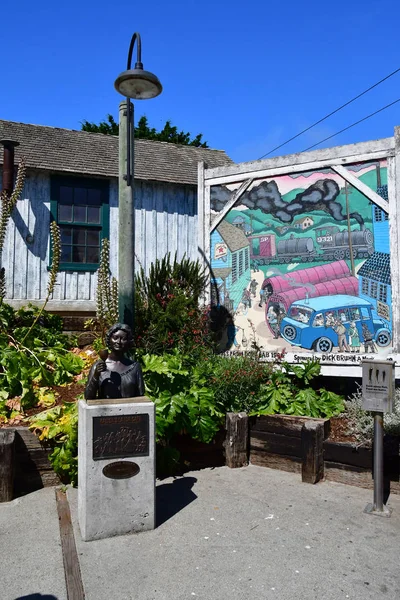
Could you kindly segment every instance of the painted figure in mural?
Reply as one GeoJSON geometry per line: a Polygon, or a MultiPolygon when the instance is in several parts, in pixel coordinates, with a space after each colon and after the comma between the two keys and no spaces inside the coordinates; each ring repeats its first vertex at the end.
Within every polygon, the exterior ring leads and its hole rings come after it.
{"type": "Polygon", "coordinates": [[[263,307],[261,306],[265,303],[267,294],[265,289],[261,288],[259,294],[260,296],[259,307],[263,307]]]}
{"type": "Polygon", "coordinates": [[[253,259],[251,262],[251,268],[253,271],[254,272],[259,272],[259,264],[257,260],[253,259]]]}
{"type": "Polygon", "coordinates": [[[243,292],[242,294],[241,301],[243,305],[243,314],[246,315],[248,311],[249,308],[251,308],[251,298],[250,291],[245,288],[243,288],[243,292]]]}
{"type": "Polygon", "coordinates": [[[110,352],[106,350],[101,351],[101,359],[97,361],[93,364],[89,373],[88,380],[85,391],[85,399],[89,400],[100,399],[130,398],[144,395],[144,383],[140,364],[128,358],[125,354],[131,349],[133,342],[132,330],[126,325],[121,323],[117,323],[110,328],[106,335],[106,344],[110,352]]]}
{"type": "Polygon", "coordinates": [[[225,291],[224,300],[224,306],[229,312],[233,311],[233,300],[231,300],[229,290],[227,290],[225,291]]]}
{"type": "Polygon", "coordinates": [[[228,317],[227,326],[227,334],[228,340],[226,346],[226,350],[228,350],[234,345],[236,349],[240,349],[240,346],[236,339],[236,335],[237,333],[241,328],[235,325],[232,317],[230,316],[228,317]]]}
{"type": "Polygon", "coordinates": [[[287,313],[286,312],[283,307],[280,307],[278,317],[278,334],[280,338],[280,328],[282,320],[285,318],[287,313]]]}
{"type": "Polygon", "coordinates": [[[346,335],[347,331],[345,326],[342,322],[341,319],[337,319],[335,323],[332,328],[336,333],[338,337],[338,345],[339,351],[350,352],[350,349],[347,342],[346,335]]]}
{"type": "Polygon", "coordinates": [[[364,346],[364,350],[366,354],[369,351],[373,353],[377,352],[374,342],[373,338],[373,334],[370,331],[366,323],[362,323],[362,331],[364,346]]]}
{"type": "Polygon", "coordinates": [[[267,319],[270,326],[273,331],[273,335],[274,339],[278,339],[280,334],[279,331],[280,326],[279,315],[279,308],[276,306],[271,306],[268,311],[267,319]]]}
{"type": "Polygon", "coordinates": [[[256,290],[258,286],[258,282],[254,279],[252,279],[250,283],[250,292],[255,299],[256,296],[256,290]]]}
{"type": "Polygon", "coordinates": [[[352,352],[356,352],[359,353],[361,344],[360,343],[360,339],[358,330],[355,321],[350,322],[349,335],[349,340],[352,352]]]}

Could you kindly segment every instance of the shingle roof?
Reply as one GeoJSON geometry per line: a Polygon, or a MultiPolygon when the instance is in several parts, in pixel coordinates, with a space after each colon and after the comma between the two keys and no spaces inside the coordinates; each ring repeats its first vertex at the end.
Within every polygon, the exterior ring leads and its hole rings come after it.
{"type": "Polygon", "coordinates": [[[241,228],[235,226],[224,220],[218,225],[217,230],[229,248],[232,253],[238,250],[249,246],[251,244],[241,228]]]}
{"type": "MultiPolygon", "coordinates": [[[[59,128],[0,120],[0,140],[5,139],[17,141],[21,144],[16,149],[16,161],[20,156],[24,156],[27,167],[58,172],[69,172],[110,177],[118,177],[118,137],[59,128]]],[[[232,164],[231,160],[224,151],[146,140],[135,140],[135,178],[139,179],[187,184],[197,184],[197,166],[199,161],[205,161],[209,167],[214,167],[232,164]]],[[[3,147],[0,145],[0,165],[3,161],[3,147]]]]}
{"type": "Polygon", "coordinates": [[[389,254],[380,252],[374,252],[364,263],[358,271],[358,275],[370,279],[389,285],[391,285],[390,256],[389,254]]]}

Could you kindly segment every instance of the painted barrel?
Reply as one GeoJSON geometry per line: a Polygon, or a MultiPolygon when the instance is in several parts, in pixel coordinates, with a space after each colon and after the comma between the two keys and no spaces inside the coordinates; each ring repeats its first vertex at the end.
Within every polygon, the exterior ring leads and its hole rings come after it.
{"type": "Polygon", "coordinates": [[[295,287],[299,287],[299,284],[317,284],[322,282],[340,278],[344,276],[350,275],[350,269],[345,260],[341,260],[326,264],[302,269],[281,275],[278,269],[271,268],[270,270],[276,271],[276,275],[271,277],[267,277],[262,284],[262,288],[267,290],[268,295],[287,291],[291,290],[295,287]]]}
{"type": "Polygon", "coordinates": [[[277,245],[277,252],[278,256],[283,256],[293,255],[293,257],[305,254],[311,253],[314,249],[314,243],[312,237],[306,237],[304,238],[297,238],[282,240],[279,241],[277,245]]]}
{"type": "Polygon", "coordinates": [[[272,294],[268,300],[265,310],[265,320],[269,329],[273,334],[273,331],[269,324],[267,319],[268,311],[271,307],[278,307],[283,309],[287,313],[292,303],[297,300],[322,296],[331,296],[341,294],[356,296],[358,295],[358,281],[357,277],[349,276],[336,279],[317,284],[294,288],[285,292],[272,294]]]}

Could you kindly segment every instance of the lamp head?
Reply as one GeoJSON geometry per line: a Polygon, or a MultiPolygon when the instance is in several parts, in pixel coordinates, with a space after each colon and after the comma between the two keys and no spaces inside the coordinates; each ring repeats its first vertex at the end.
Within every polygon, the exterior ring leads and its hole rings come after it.
{"type": "Polygon", "coordinates": [[[158,78],[153,73],[143,70],[142,63],[136,63],[135,68],[127,70],[121,73],[117,78],[114,85],[116,90],[125,97],[139,100],[144,99],[149,99],[154,98],[162,93],[162,86],[158,78]]]}

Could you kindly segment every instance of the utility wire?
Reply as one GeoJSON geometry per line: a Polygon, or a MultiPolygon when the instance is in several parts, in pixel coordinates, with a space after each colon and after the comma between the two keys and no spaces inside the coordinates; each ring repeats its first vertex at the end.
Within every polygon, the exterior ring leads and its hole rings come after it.
{"type": "Polygon", "coordinates": [[[310,126],[300,132],[283,143],[274,148],[270,151],[262,156],[257,160],[259,160],[269,155],[274,151],[279,149],[300,136],[313,128],[341,110],[355,101],[391,77],[400,71],[400,67],[358,95],[339,107],[322,118],[310,126]]]}
{"type": "Polygon", "coordinates": [[[379,113],[397,103],[400,102],[400,98],[383,107],[363,118],[354,123],[339,131],[334,134],[327,137],[315,144],[301,151],[303,152],[307,151],[332,138],[342,133],[364,121],[379,113]]]}

